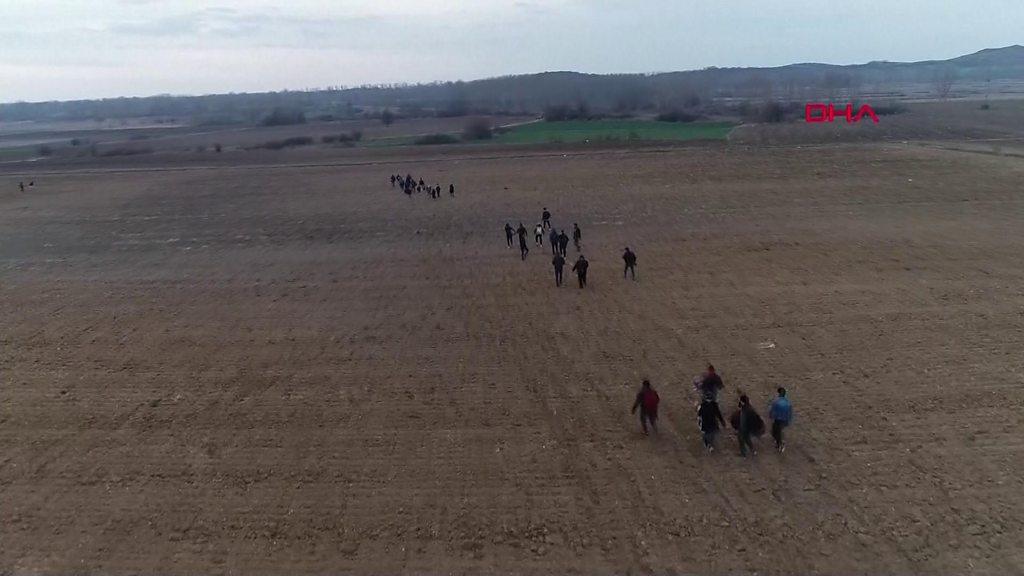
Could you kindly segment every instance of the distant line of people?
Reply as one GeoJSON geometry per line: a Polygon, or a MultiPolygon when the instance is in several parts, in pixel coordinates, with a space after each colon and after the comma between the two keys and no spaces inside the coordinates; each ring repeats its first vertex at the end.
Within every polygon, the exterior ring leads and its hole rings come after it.
{"type": "MultiPolygon", "coordinates": [[[[724,388],[721,377],[717,374],[713,365],[708,365],[708,371],[694,381],[695,387],[702,397],[696,409],[697,422],[704,448],[710,453],[714,451],[716,438],[726,424],[717,400],[719,392],[724,388]]],[[[753,439],[763,435],[766,427],[764,421],[751,404],[749,397],[745,394],[740,394],[736,408],[729,418],[729,424],[735,432],[741,456],[757,455],[753,439]]],[[[792,422],[793,410],[785,388],[779,386],[776,397],[770,404],[768,414],[772,422],[771,433],[777,452],[784,453],[786,446],[783,432],[792,422]]],[[[642,432],[646,435],[651,431],[657,432],[657,422],[660,397],[649,381],[645,379],[635,398],[631,411],[639,414],[642,432]]]]}
{"type": "MultiPolygon", "coordinates": [[[[391,174],[390,178],[391,186],[401,188],[404,193],[411,197],[413,192],[420,193],[427,192],[430,197],[434,199],[439,199],[443,191],[439,183],[432,186],[428,186],[421,177],[418,181],[408,174],[404,177],[400,175],[391,174]]],[[[450,197],[455,197],[455,188],[453,182],[448,188],[450,197]]]]}

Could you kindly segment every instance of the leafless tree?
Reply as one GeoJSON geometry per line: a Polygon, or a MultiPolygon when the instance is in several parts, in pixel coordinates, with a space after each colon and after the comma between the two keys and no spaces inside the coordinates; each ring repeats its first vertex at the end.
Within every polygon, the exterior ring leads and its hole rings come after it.
{"type": "Polygon", "coordinates": [[[956,70],[950,67],[946,67],[936,73],[933,82],[933,86],[936,94],[939,98],[944,100],[948,98],[952,88],[957,79],[957,75],[956,70]]]}

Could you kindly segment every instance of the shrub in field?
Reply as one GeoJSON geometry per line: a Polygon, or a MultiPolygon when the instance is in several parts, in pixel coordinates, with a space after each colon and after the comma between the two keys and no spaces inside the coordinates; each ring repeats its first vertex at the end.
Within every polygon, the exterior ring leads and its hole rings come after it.
{"type": "Polygon", "coordinates": [[[680,110],[670,110],[657,115],[655,120],[663,122],[681,122],[686,123],[696,121],[699,116],[680,110]]]}
{"type": "Polygon", "coordinates": [[[768,102],[760,110],[761,121],[769,123],[780,123],[785,121],[787,109],[780,103],[776,102],[768,102]]]}
{"type": "Polygon", "coordinates": [[[126,156],[148,154],[150,154],[154,152],[152,148],[141,148],[119,147],[103,151],[98,153],[99,156],[103,157],[126,156]]]}
{"type": "Polygon", "coordinates": [[[395,119],[395,115],[388,109],[384,109],[381,113],[380,117],[381,121],[385,126],[389,126],[393,123],[395,119]]]}
{"type": "Polygon", "coordinates": [[[549,106],[544,109],[543,114],[544,120],[549,122],[562,121],[570,120],[570,108],[565,105],[552,105],[554,106],[549,106]]]}
{"type": "Polygon", "coordinates": [[[544,108],[543,115],[544,120],[549,122],[575,120],[581,120],[596,119],[596,116],[592,115],[590,111],[589,106],[586,102],[581,101],[574,106],[564,105],[566,104],[551,105],[544,108]]]}
{"type": "Polygon", "coordinates": [[[53,154],[53,149],[49,146],[44,144],[39,147],[37,151],[40,156],[49,156],[53,154]]]}
{"type": "Polygon", "coordinates": [[[413,144],[420,145],[451,144],[458,142],[458,139],[451,135],[447,134],[430,134],[417,138],[413,144]]]}
{"type": "Polygon", "coordinates": [[[286,139],[266,142],[256,148],[263,148],[273,150],[280,150],[288,147],[292,147],[310,145],[314,143],[313,137],[292,137],[286,139]]]}
{"type": "Polygon", "coordinates": [[[463,140],[480,140],[491,139],[493,135],[493,129],[491,123],[486,119],[482,118],[478,118],[469,121],[465,126],[462,135],[463,140]]]}
{"type": "Polygon", "coordinates": [[[348,146],[353,146],[355,142],[361,141],[362,135],[362,131],[356,130],[350,133],[343,133],[335,135],[326,135],[321,138],[322,143],[339,143],[348,146]]]}
{"type": "Polygon", "coordinates": [[[283,107],[275,107],[268,115],[264,117],[261,123],[265,126],[276,126],[302,124],[306,122],[305,114],[301,111],[288,109],[283,107]]]}

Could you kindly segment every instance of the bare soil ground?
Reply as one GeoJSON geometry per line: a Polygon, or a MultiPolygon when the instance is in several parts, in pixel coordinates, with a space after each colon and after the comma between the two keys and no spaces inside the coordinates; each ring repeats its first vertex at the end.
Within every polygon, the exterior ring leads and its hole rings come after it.
{"type": "MultiPolygon", "coordinates": [[[[21,147],[48,144],[59,159],[75,159],[79,162],[96,162],[90,151],[95,144],[100,153],[116,148],[143,148],[153,153],[190,154],[192,160],[213,155],[214,144],[221,144],[225,151],[236,151],[291,137],[312,137],[319,146],[322,137],[360,131],[365,141],[434,133],[460,132],[471,118],[465,117],[453,118],[423,118],[399,119],[387,126],[374,119],[341,120],[328,122],[312,121],[305,124],[278,126],[225,125],[221,126],[165,126],[141,124],[134,126],[113,128],[73,129],[65,123],[18,123],[0,124],[0,150],[21,147]],[[82,142],[75,146],[70,145],[72,138],[82,142]],[[205,149],[202,154],[192,154],[198,149],[205,149]]],[[[527,121],[533,118],[514,116],[498,116],[489,118],[496,125],[512,124],[527,121]]]]}
{"type": "Polygon", "coordinates": [[[502,157],[490,149],[391,152],[362,164],[204,168],[132,171],[0,174],[0,573],[359,573],[1024,574],[1024,427],[1022,159],[876,143],[863,146],[749,148],[724,146],[561,152],[528,149],[502,157]],[[798,414],[787,452],[740,459],[729,435],[710,456],[699,445],[690,380],[710,360],[724,372],[727,408],[742,388],[762,412],[777,385],[788,386],[798,414]],[[534,223],[547,205],[558,227],[580,222],[591,267],[590,288],[553,287],[547,246],[534,249],[525,263],[504,243],[502,224],[534,223]],[[661,433],[645,439],[628,408],[644,376],[662,392],[661,433]],[[393,171],[457,185],[457,198],[404,197],[385,181],[393,171]],[[640,255],[640,282],[622,280],[619,255],[626,244],[640,255]],[[28,194],[15,191],[25,175],[37,182],[28,194]]]}

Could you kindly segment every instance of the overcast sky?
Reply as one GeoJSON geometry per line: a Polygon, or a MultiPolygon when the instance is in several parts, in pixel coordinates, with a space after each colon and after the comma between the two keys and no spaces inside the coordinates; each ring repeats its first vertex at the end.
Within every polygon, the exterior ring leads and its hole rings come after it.
{"type": "Polygon", "coordinates": [[[682,70],[714,66],[771,66],[810,61],[844,64],[881,60],[907,61],[948,58],[990,47],[1024,43],[1024,0],[470,0],[458,1],[426,0],[0,0],[0,101],[70,99],[168,93],[189,94],[297,89],[338,85],[471,79],[507,74],[562,70],[602,73],[682,70]]]}

